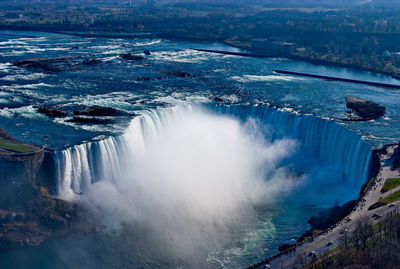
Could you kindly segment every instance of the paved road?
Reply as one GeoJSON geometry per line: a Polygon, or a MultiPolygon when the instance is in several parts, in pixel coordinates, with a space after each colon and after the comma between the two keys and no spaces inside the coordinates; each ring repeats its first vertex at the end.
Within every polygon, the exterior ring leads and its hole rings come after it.
{"type": "MultiPolygon", "coordinates": [[[[299,259],[298,257],[311,261],[312,257],[307,256],[311,252],[315,252],[317,256],[323,255],[332,249],[340,245],[345,237],[343,231],[347,229],[347,236],[350,237],[356,226],[357,221],[360,220],[370,219],[373,224],[381,222],[389,214],[400,213],[400,202],[394,203],[394,208],[388,205],[369,211],[368,208],[383,197],[387,196],[400,189],[400,186],[386,193],[382,194],[380,191],[386,179],[394,177],[400,177],[399,171],[392,171],[390,167],[384,166],[381,169],[371,189],[361,200],[355,209],[342,221],[325,233],[313,239],[313,241],[305,243],[297,248],[292,252],[288,254],[279,256],[271,261],[270,265],[272,269],[285,268],[293,268],[296,263],[299,259]],[[371,217],[375,214],[382,216],[381,218],[377,219],[371,217]],[[331,240],[333,244],[329,246],[327,245],[331,240]]],[[[391,156],[396,145],[392,147],[388,148],[388,154],[384,156],[381,156],[381,164],[384,165],[384,161],[391,156]]],[[[258,267],[261,268],[265,268],[265,265],[258,267]]]]}
{"type": "MultiPolygon", "coordinates": [[[[308,257],[308,255],[311,251],[315,251],[318,257],[326,253],[330,250],[340,245],[343,241],[345,235],[341,233],[345,229],[347,229],[347,236],[351,237],[355,227],[357,220],[352,220],[348,222],[343,222],[330,231],[326,233],[315,238],[313,242],[306,243],[299,247],[297,247],[296,251],[287,255],[283,255],[280,257],[273,260],[270,264],[272,269],[279,268],[291,268],[295,265],[299,255],[311,262],[311,257],[308,257]],[[331,240],[334,244],[330,246],[327,245],[331,240]]],[[[364,218],[371,219],[373,224],[379,223],[381,221],[390,213],[395,214],[400,212],[400,202],[396,202],[394,207],[385,206],[368,212],[371,212],[363,216],[364,218]],[[373,219],[372,217],[374,214],[378,214],[382,216],[381,218],[377,219],[373,219]]]]}

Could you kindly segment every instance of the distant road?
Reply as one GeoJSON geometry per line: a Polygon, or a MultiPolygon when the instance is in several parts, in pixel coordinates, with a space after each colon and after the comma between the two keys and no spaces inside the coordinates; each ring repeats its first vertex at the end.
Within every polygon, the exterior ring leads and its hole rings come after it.
{"type": "Polygon", "coordinates": [[[351,79],[342,78],[338,77],[325,76],[321,75],[310,74],[298,72],[279,70],[274,70],[275,73],[292,75],[299,76],[316,78],[340,81],[353,83],[362,84],[373,86],[391,88],[400,89],[400,85],[384,83],[367,81],[351,79]]]}

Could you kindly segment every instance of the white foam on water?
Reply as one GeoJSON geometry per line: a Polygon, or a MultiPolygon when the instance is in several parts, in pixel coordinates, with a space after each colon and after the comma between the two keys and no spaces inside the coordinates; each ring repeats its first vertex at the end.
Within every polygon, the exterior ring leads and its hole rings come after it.
{"type": "Polygon", "coordinates": [[[111,61],[121,58],[118,56],[110,56],[108,57],[103,57],[102,60],[105,61],[111,61]]]}
{"type": "Polygon", "coordinates": [[[161,43],[163,41],[161,40],[157,39],[159,40],[154,40],[146,42],[136,42],[132,45],[137,46],[149,46],[161,43]]]}
{"type": "Polygon", "coordinates": [[[42,83],[37,83],[21,85],[13,85],[10,87],[15,87],[27,89],[36,89],[46,87],[55,87],[55,85],[48,84],[44,83],[40,82],[42,83]]]}
{"type": "Polygon", "coordinates": [[[296,77],[289,76],[283,75],[244,75],[242,76],[234,76],[229,79],[231,79],[236,81],[245,83],[250,82],[264,82],[283,81],[287,81],[304,80],[304,79],[296,77]]]}
{"type": "Polygon", "coordinates": [[[0,116],[10,118],[14,118],[12,117],[18,116],[26,118],[34,119],[35,118],[43,118],[45,117],[36,111],[38,110],[31,105],[27,106],[24,106],[16,108],[5,108],[1,110],[0,111],[0,116]]]}
{"type": "Polygon", "coordinates": [[[112,51],[110,50],[117,51],[115,50],[121,49],[121,45],[116,45],[112,44],[114,45],[99,45],[87,47],[90,49],[104,51],[112,51]]]}
{"type": "Polygon", "coordinates": [[[66,118],[54,118],[53,121],[58,124],[64,125],[72,127],[77,130],[83,130],[96,133],[109,133],[111,128],[113,132],[114,133],[119,133],[123,132],[125,128],[124,127],[119,125],[119,124],[84,124],[71,122],[67,122],[72,118],[68,117],[66,118]]]}
{"type": "Polygon", "coordinates": [[[69,104],[78,104],[90,106],[96,105],[103,106],[110,106],[122,109],[127,109],[133,106],[125,100],[136,97],[138,96],[132,93],[122,92],[112,92],[110,93],[90,95],[82,95],[69,98],[69,104]]]}
{"type": "MultiPolygon", "coordinates": [[[[187,103],[187,102],[200,103],[208,103],[210,102],[210,98],[206,96],[206,92],[201,95],[194,95],[190,93],[180,92],[172,92],[174,93],[164,96],[160,96],[155,98],[154,101],[162,103],[165,103],[175,105],[183,105],[187,103]]],[[[159,92],[155,92],[156,95],[159,92]]]]}
{"type": "Polygon", "coordinates": [[[37,80],[48,76],[48,74],[40,73],[32,73],[28,74],[24,74],[10,75],[0,78],[0,80],[9,81],[18,81],[22,80],[26,81],[33,80],[37,80]]]}
{"type": "Polygon", "coordinates": [[[173,62],[190,63],[195,63],[209,60],[211,58],[211,54],[204,53],[189,49],[185,49],[187,50],[175,51],[169,51],[153,52],[152,55],[151,59],[159,61],[169,61],[173,62]]]}
{"type": "Polygon", "coordinates": [[[43,37],[26,37],[20,38],[17,40],[29,42],[30,43],[35,42],[33,43],[38,43],[46,41],[48,41],[48,37],[47,37],[41,36],[43,37]]]}
{"type": "Polygon", "coordinates": [[[11,70],[15,68],[14,67],[11,63],[0,63],[0,72],[9,73],[10,73],[11,70]]]}
{"type": "Polygon", "coordinates": [[[18,39],[11,39],[9,40],[0,42],[1,47],[2,46],[13,45],[25,45],[29,43],[22,41],[21,41],[18,39]]]}

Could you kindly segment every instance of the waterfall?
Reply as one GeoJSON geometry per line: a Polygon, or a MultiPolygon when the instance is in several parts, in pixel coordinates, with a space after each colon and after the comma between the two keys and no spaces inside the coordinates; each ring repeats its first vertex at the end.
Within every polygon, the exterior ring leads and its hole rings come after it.
{"type": "Polygon", "coordinates": [[[134,118],[123,135],[113,137],[109,137],[103,140],[90,142],[76,145],[55,153],[55,158],[57,173],[58,194],[64,198],[70,198],[77,194],[84,193],[91,184],[97,181],[104,180],[117,180],[123,171],[123,167],[127,167],[136,155],[131,154],[134,152],[139,153],[145,151],[145,141],[157,136],[159,128],[168,123],[169,119],[191,108],[188,107],[171,107],[156,110],[144,111],[142,115],[134,118]]]}
{"type": "Polygon", "coordinates": [[[362,139],[360,135],[335,122],[312,116],[284,112],[271,107],[259,106],[246,106],[242,105],[234,106],[214,106],[208,105],[207,109],[215,113],[233,116],[243,121],[247,119],[252,118],[260,122],[269,133],[268,134],[272,140],[282,138],[292,138],[300,141],[300,151],[304,158],[312,158],[320,160],[321,163],[334,164],[341,168],[344,174],[341,176],[351,181],[349,185],[353,188],[359,188],[365,183],[369,176],[371,159],[372,159],[372,146],[362,139]]]}
{"type": "MultiPolygon", "coordinates": [[[[327,164],[336,164],[343,172],[342,178],[350,180],[349,185],[358,193],[359,189],[366,181],[369,175],[369,170],[371,159],[372,147],[362,139],[360,135],[334,122],[311,116],[283,112],[270,107],[258,106],[219,106],[209,105],[203,106],[199,105],[199,109],[204,109],[210,112],[234,117],[244,121],[251,118],[259,122],[268,132],[267,136],[272,140],[283,138],[292,138],[300,141],[300,150],[305,158],[313,158],[327,164]]],[[[158,137],[160,127],[167,125],[169,120],[194,108],[194,106],[178,106],[148,111],[144,111],[141,115],[134,118],[123,135],[108,138],[100,141],[96,141],[70,147],[55,154],[55,158],[57,169],[58,192],[61,197],[70,198],[77,194],[83,193],[93,183],[100,180],[118,180],[125,167],[129,167],[129,163],[134,161],[140,152],[146,152],[146,140],[158,137]]]]}

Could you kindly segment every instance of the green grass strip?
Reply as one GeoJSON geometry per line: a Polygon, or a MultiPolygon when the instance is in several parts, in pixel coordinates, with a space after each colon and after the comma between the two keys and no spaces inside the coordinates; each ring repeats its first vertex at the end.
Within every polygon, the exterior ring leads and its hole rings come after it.
{"type": "Polygon", "coordinates": [[[400,190],[397,191],[390,195],[380,200],[380,202],[388,204],[391,203],[395,202],[400,200],[400,190]]]}
{"type": "Polygon", "coordinates": [[[382,188],[381,192],[386,192],[399,186],[400,186],[400,178],[388,178],[385,182],[384,186],[382,188]]]}

